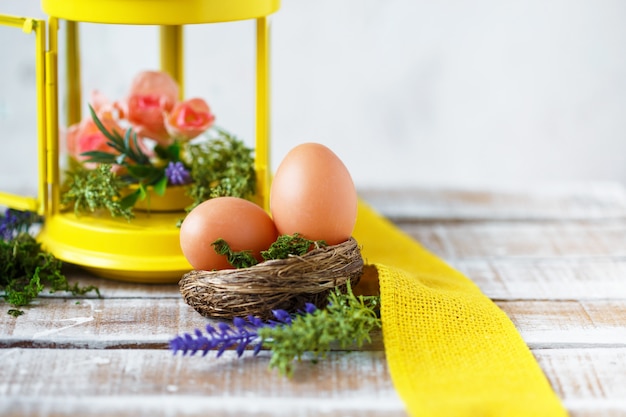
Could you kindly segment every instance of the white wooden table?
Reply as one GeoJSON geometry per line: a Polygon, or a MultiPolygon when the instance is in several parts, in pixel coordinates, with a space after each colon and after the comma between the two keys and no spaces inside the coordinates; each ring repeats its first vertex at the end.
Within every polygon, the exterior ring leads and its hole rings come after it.
{"type": "MultiPolygon", "coordinates": [[[[390,381],[380,338],[360,352],[333,352],[329,358],[318,363],[301,362],[291,381],[267,369],[268,353],[238,359],[229,351],[222,358],[173,356],[166,346],[173,336],[203,326],[208,322],[183,302],[175,285],[146,285],[123,283],[96,278],[70,265],[65,272],[70,280],[99,286],[103,297],[74,299],[58,294],[41,298],[21,316],[15,319],[4,312],[10,307],[1,302],[0,327],[0,415],[150,416],[209,415],[232,416],[401,416],[407,415],[390,381]]],[[[511,318],[572,416],[626,416],[626,191],[617,185],[598,184],[583,186],[510,191],[401,189],[392,191],[361,190],[362,197],[436,254],[474,280],[511,318]]]]}

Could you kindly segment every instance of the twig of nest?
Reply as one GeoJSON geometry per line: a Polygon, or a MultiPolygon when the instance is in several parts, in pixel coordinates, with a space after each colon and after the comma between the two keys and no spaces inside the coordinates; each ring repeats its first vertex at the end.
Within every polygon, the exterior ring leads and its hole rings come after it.
{"type": "Polygon", "coordinates": [[[178,284],[184,301],[205,317],[223,318],[246,317],[250,315],[266,319],[271,318],[273,309],[281,309],[291,312],[295,312],[304,308],[305,303],[313,303],[319,308],[325,307],[328,293],[336,288],[343,290],[349,285],[356,286],[361,276],[364,264],[358,244],[353,237],[341,244],[316,248],[301,256],[292,256],[285,259],[269,260],[248,268],[213,271],[195,270],[184,275],[178,284]]]}

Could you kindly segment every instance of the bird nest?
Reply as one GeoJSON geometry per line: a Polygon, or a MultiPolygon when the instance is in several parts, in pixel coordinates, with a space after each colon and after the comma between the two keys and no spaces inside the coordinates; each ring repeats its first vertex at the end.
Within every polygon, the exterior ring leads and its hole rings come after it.
{"type": "Polygon", "coordinates": [[[212,271],[194,270],[184,275],[178,284],[184,301],[205,317],[224,318],[245,317],[249,315],[267,319],[272,317],[272,310],[281,309],[291,312],[295,312],[304,308],[305,303],[312,303],[319,308],[325,307],[328,293],[336,288],[344,291],[348,285],[355,287],[361,276],[364,264],[358,244],[354,238],[340,244],[315,248],[302,256],[292,256],[285,259],[269,260],[247,268],[212,271]]]}

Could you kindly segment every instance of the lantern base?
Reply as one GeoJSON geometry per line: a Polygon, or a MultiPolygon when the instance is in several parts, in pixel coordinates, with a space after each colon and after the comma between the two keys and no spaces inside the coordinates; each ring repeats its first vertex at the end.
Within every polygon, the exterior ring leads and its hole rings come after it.
{"type": "Polygon", "coordinates": [[[129,222],[121,218],[111,218],[108,212],[82,216],[77,216],[73,213],[58,213],[47,217],[38,238],[43,248],[62,261],[78,265],[102,277],[125,281],[145,283],[177,283],[184,274],[192,269],[180,249],[178,221],[184,217],[184,212],[166,213],[158,213],[136,212],[133,220],[129,222]]]}

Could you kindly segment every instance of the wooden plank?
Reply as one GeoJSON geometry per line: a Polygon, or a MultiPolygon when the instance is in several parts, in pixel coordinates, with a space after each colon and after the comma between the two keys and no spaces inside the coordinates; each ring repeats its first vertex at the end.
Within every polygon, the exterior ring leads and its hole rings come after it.
{"type": "Polygon", "coordinates": [[[7,315],[0,316],[0,346],[101,348],[124,347],[131,348],[157,346],[161,348],[166,347],[170,339],[181,333],[204,327],[209,321],[197,313],[180,299],[167,298],[163,299],[90,299],[76,300],[47,298],[41,300],[31,307],[26,307],[24,315],[14,319],[7,315]]]}
{"type": "MultiPolygon", "coordinates": [[[[380,333],[365,352],[331,352],[329,360],[312,367],[308,362],[301,364],[292,382],[266,370],[268,354],[236,360],[230,351],[221,359],[172,357],[166,346],[171,337],[209,322],[183,303],[176,285],[146,285],[105,280],[68,265],[70,280],[100,286],[104,298],[67,299],[64,293],[44,297],[17,319],[0,314],[0,358],[4,359],[0,372],[0,415],[180,415],[321,415],[406,416],[387,373],[380,333]]],[[[622,186],[529,193],[462,190],[395,191],[377,194],[384,213],[396,219],[400,227],[476,282],[513,321],[573,417],[626,416],[626,198],[622,186]]]]}
{"type": "MultiPolygon", "coordinates": [[[[0,316],[0,347],[72,347],[97,349],[110,348],[166,348],[170,340],[175,336],[215,322],[201,316],[181,300],[167,299],[115,299],[81,300],[78,305],[74,300],[47,299],[39,301],[41,305],[27,309],[26,314],[16,319],[7,315],[0,316]]],[[[626,300],[608,301],[503,301],[496,303],[511,319],[526,342],[532,347],[626,346],[626,300]]],[[[381,334],[373,334],[373,343],[363,348],[370,350],[383,350],[381,334]]]]}
{"type": "Polygon", "coordinates": [[[453,260],[449,262],[451,266],[462,272],[479,286],[485,295],[496,300],[513,300],[517,299],[536,300],[561,300],[626,299],[626,258],[607,258],[584,258],[511,258],[486,260],[480,259],[469,259],[453,260]]]}
{"type": "Polygon", "coordinates": [[[458,223],[401,223],[400,227],[424,246],[437,255],[451,261],[463,259],[539,258],[574,258],[615,257],[622,258],[626,257],[626,221],[615,221],[597,222],[468,222],[458,223]]]}
{"type": "MultiPolygon", "coordinates": [[[[365,199],[374,201],[378,207],[383,205],[381,212],[396,219],[398,226],[435,253],[451,261],[470,258],[534,257],[577,256],[583,257],[598,256],[626,256],[626,241],[623,237],[626,229],[626,193],[623,188],[614,184],[533,189],[529,194],[525,190],[505,191],[420,189],[384,190],[365,190],[362,194],[365,199]],[[415,223],[419,220],[439,220],[439,223],[415,223]],[[392,211],[394,207],[407,213],[399,216],[392,211]],[[554,222],[539,222],[540,218],[558,220],[554,222]],[[449,220],[474,220],[462,223],[449,220]],[[593,221],[571,221],[575,219],[584,219],[593,221]],[[523,219],[535,221],[529,222],[518,222],[523,219]],[[518,220],[513,222],[506,219],[518,220]]],[[[176,285],[154,285],[136,284],[96,278],[89,273],[74,266],[66,265],[66,272],[71,279],[85,285],[96,285],[110,297],[178,297],[176,285]]]]}
{"type": "MultiPolygon", "coordinates": [[[[336,352],[314,365],[307,361],[298,364],[293,381],[267,369],[268,353],[253,357],[247,352],[242,359],[236,359],[232,351],[221,357],[175,357],[163,350],[98,350],[20,349],[0,349],[3,365],[0,369],[0,415],[69,415],[93,416],[104,415],[132,416],[137,415],[221,415],[225,416],[272,415],[307,416],[321,415],[406,416],[402,404],[393,388],[382,352],[336,352]]],[[[626,348],[595,349],[540,349],[532,351],[557,394],[573,417],[602,416],[623,416],[626,412],[626,348]]]]}
{"type": "MultiPolygon", "coordinates": [[[[14,318],[6,314],[0,316],[0,347],[73,348],[107,349],[116,348],[155,348],[166,349],[171,339],[178,335],[205,328],[207,324],[217,324],[216,320],[207,319],[185,304],[182,299],[88,299],[78,300],[47,298],[39,301],[31,307],[26,307],[24,315],[14,318]]],[[[383,350],[381,335],[379,331],[373,334],[373,343],[361,348],[363,350],[383,350]]]]}
{"type": "MultiPolygon", "coordinates": [[[[98,287],[102,296],[108,298],[180,298],[179,288],[177,283],[171,284],[150,284],[129,282],[99,277],[75,265],[65,263],[63,272],[70,283],[76,282],[83,286],[93,285],[98,287]]],[[[43,297],[68,297],[72,295],[59,292],[52,294],[48,294],[45,292],[40,295],[43,297]]],[[[96,293],[90,293],[86,295],[89,298],[97,298],[96,293]]]]}
{"type": "Polygon", "coordinates": [[[556,349],[538,350],[532,351],[558,396],[562,399],[565,406],[571,413],[571,417],[620,417],[626,415],[626,348],[614,349],[556,349]]]}
{"type": "MultiPolygon", "coordinates": [[[[474,281],[488,297],[498,300],[517,299],[544,299],[548,300],[569,299],[619,299],[626,298],[626,257],[554,257],[494,257],[487,259],[472,257],[447,259],[448,263],[474,281]]],[[[68,266],[64,271],[71,283],[77,282],[81,285],[94,285],[99,288],[102,296],[106,298],[181,298],[177,284],[161,285],[151,285],[123,282],[97,277],[79,268],[68,266]]],[[[70,294],[59,292],[50,295],[44,291],[40,297],[73,298],[70,294]]],[[[89,293],[86,298],[97,298],[96,293],[89,293]]],[[[510,247],[515,243],[504,243],[510,247]]],[[[472,249],[464,250],[465,254],[472,249]]]]}
{"type": "Polygon", "coordinates": [[[127,416],[145,415],[158,416],[186,415],[255,416],[336,416],[355,415],[372,417],[385,416],[397,417],[406,416],[403,404],[396,394],[389,376],[383,352],[333,353],[326,359],[314,364],[307,360],[296,366],[293,379],[288,379],[268,369],[268,353],[263,351],[257,358],[246,352],[243,358],[237,359],[233,352],[226,352],[222,358],[172,356],[169,352],[161,350],[76,350],[54,349],[0,349],[3,365],[0,369],[0,415],[40,416],[61,415],[97,416],[104,415],[127,416]]]}
{"type": "Polygon", "coordinates": [[[517,328],[526,343],[533,349],[548,348],[599,347],[603,346],[614,347],[626,347],[626,300],[604,301],[577,301],[573,300],[556,302],[518,301],[509,301],[497,303],[510,318],[517,328]]]}
{"type": "MultiPolygon", "coordinates": [[[[614,219],[593,222],[531,222],[507,221],[418,223],[399,219],[398,225],[436,254],[443,257],[475,280],[491,298],[528,298],[529,285],[539,285],[537,297],[545,298],[582,297],[600,297],[603,292],[613,297],[621,297],[626,291],[626,285],[615,281],[623,274],[626,251],[626,222],[614,219]],[[538,280],[524,283],[518,279],[510,280],[511,276],[523,277],[527,272],[538,280]],[[575,278],[574,282],[568,281],[568,285],[558,285],[558,279],[575,278]],[[553,259],[558,257],[557,266],[537,259],[553,259]],[[532,267],[522,262],[536,262],[532,267]],[[487,264],[480,264],[483,259],[487,264]]],[[[68,264],[66,270],[70,281],[88,285],[97,285],[106,297],[145,298],[179,298],[177,285],[151,285],[128,283],[93,277],[90,273],[68,264]]],[[[497,194],[487,197],[474,193],[465,193],[449,202],[453,206],[466,204],[466,200],[488,201],[484,205],[490,208],[490,199],[504,198],[497,194]]],[[[585,208],[598,206],[575,193],[566,199],[569,205],[585,208]]],[[[439,195],[438,201],[447,201],[457,193],[433,192],[424,196],[439,195]]],[[[601,197],[589,197],[593,201],[612,201],[611,193],[600,193],[601,197]]],[[[407,195],[420,194],[419,190],[410,190],[407,195]]],[[[614,200],[619,202],[621,193],[615,192],[614,200]]],[[[517,195],[516,199],[522,199],[524,195],[517,195]]],[[[55,297],[64,295],[57,293],[55,297]]]]}
{"type": "Polygon", "coordinates": [[[360,189],[359,193],[362,199],[381,213],[393,219],[451,220],[530,220],[551,219],[558,220],[623,218],[626,214],[626,192],[621,184],[615,183],[539,185],[531,187],[479,188],[432,188],[360,189]]]}
{"type": "MultiPolygon", "coordinates": [[[[499,299],[536,297],[544,299],[624,297],[626,290],[626,231],[626,222],[609,221],[591,224],[578,222],[521,223],[517,222],[440,223],[434,224],[405,223],[401,225],[406,231],[427,248],[473,279],[488,296],[499,299]]],[[[65,272],[69,280],[84,285],[95,285],[99,287],[103,296],[113,298],[179,298],[178,286],[174,284],[166,285],[149,285],[115,281],[96,277],[81,269],[68,265],[65,272]]],[[[54,297],[64,296],[57,292],[54,297]]]]}

